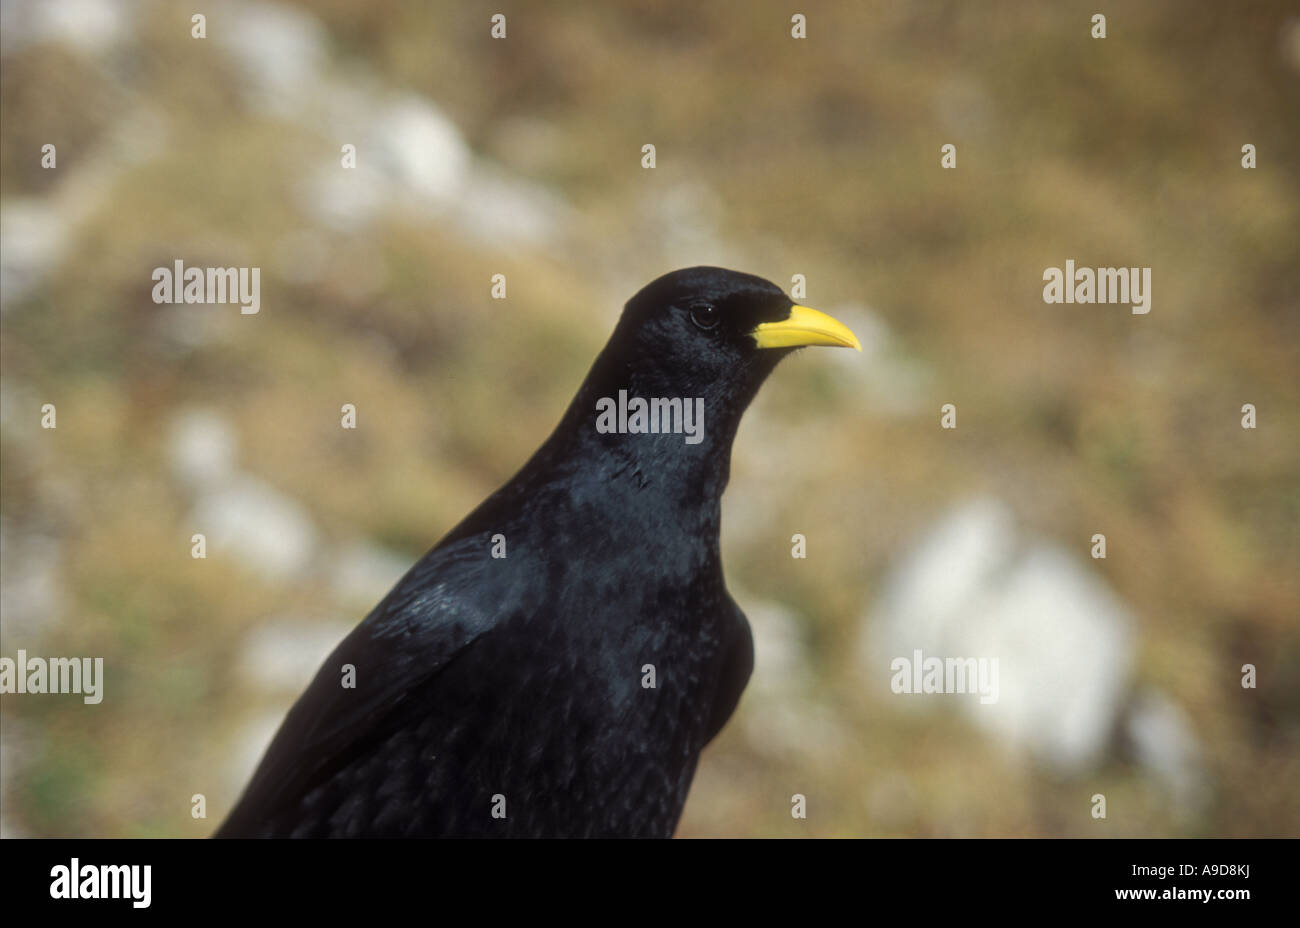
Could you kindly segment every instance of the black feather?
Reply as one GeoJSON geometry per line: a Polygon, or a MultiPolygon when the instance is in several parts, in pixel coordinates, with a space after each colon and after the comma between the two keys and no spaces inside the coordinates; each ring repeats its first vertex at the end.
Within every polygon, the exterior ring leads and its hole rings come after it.
{"type": "Polygon", "coordinates": [[[742,412],[787,349],[759,350],[748,333],[760,322],[785,318],[792,303],[777,287],[758,278],[714,268],[694,268],[660,277],[634,297],[556,430],[515,477],[485,501],[418,563],[332,654],[290,712],[219,836],[580,836],[670,836],[676,827],[701,750],[731,716],[752,670],[753,646],[747,621],[726,590],[719,555],[720,499],[728,478],[731,446],[742,412]],[[622,390],[635,397],[704,398],[703,440],[689,445],[681,434],[602,434],[596,430],[596,401],[622,390]],[[720,324],[706,330],[691,320],[691,306],[702,300],[715,307],[720,324]],[[507,557],[490,556],[496,534],[505,536],[507,557]],[[340,685],[345,664],[355,667],[355,689],[340,685]],[[656,687],[642,687],[644,665],[655,667],[656,687]]]}

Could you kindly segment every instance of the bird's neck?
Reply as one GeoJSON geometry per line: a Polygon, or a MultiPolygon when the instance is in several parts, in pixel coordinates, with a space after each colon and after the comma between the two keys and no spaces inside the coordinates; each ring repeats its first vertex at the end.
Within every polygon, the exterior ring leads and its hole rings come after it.
{"type": "Polygon", "coordinates": [[[634,483],[639,492],[662,495],[668,500],[716,511],[729,477],[731,452],[741,412],[725,397],[711,395],[708,388],[701,389],[698,396],[678,396],[657,387],[652,378],[631,375],[624,378],[589,377],[578,392],[557,429],[539,453],[552,462],[582,461],[588,477],[595,475],[602,480],[634,483]]]}

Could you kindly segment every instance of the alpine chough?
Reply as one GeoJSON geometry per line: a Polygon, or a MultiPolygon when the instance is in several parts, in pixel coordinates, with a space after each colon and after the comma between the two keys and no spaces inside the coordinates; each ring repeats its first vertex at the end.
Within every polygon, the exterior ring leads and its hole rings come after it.
{"type": "Polygon", "coordinates": [[[695,267],[660,276],[632,298],[556,429],[514,477],[475,509],[412,568],[333,652],[289,713],[218,836],[672,836],[701,752],[732,714],[753,668],[753,645],[747,620],[726,589],[719,552],[720,500],[728,480],[732,442],[743,412],[779,360],[803,345],[860,346],[855,336],[834,318],[794,303],[778,287],[759,277],[712,267],[695,267]]]}

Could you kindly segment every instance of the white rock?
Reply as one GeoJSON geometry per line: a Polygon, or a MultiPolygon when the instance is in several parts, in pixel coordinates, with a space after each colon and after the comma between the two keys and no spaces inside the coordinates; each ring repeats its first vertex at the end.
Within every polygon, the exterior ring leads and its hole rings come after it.
{"type": "Polygon", "coordinates": [[[170,425],[166,451],[174,475],[192,489],[212,488],[225,482],[234,476],[238,446],[234,430],[224,418],[213,411],[200,409],[185,409],[173,416],[170,425]]]}
{"type": "Polygon", "coordinates": [[[100,52],[110,49],[130,26],[128,20],[134,5],[118,0],[6,0],[0,7],[0,48],[7,52],[31,43],[42,42],[61,43],[85,52],[100,52]]]}
{"type": "Polygon", "coordinates": [[[439,108],[425,98],[410,94],[389,105],[381,113],[372,129],[371,146],[375,151],[379,166],[409,194],[414,194],[433,204],[448,204],[462,194],[467,181],[471,164],[470,150],[457,127],[439,108]]]}
{"type": "Polygon", "coordinates": [[[1019,537],[1012,512],[996,500],[984,499],[955,508],[894,568],[872,613],[865,648],[867,680],[872,690],[907,704],[944,705],[963,712],[1010,748],[1029,751],[1041,761],[1064,771],[1082,770],[1100,761],[1131,683],[1133,615],[1099,577],[1055,544],[1019,537]],[[918,648],[926,658],[998,658],[998,695],[995,703],[982,703],[976,695],[892,695],[890,661],[898,656],[911,659],[918,648]]]}
{"type": "Polygon", "coordinates": [[[223,8],[221,18],[209,16],[208,33],[238,65],[248,85],[248,101],[263,111],[286,116],[298,115],[305,103],[318,93],[323,68],[326,62],[327,34],[320,21],[308,13],[274,3],[239,3],[223,8]]]}
{"type": "Polygon", "coordinates": [[[291,706],[294,697],[286,697],[271,707],[265,709],[244,725],[234,739],[234,745],[228,756],[224,771],[227,786],[233,798],[237,796],[247,784],[284,719],[286,713],[291,706]]]}
{"type": "Polygon", "coordinates": [[[542,186],[480,164],[474,167],[460,196],[457,214],[466,232],[483,242],[498,244],[516,243],[536,247],[552,244],[568,221],[569,209],[562,199],[542,186]]]}
{"type": "Polygon", "coordinates": [[[748,618],[754,640],[754,669],[742,700],[750,707],[740,717],[746,739],[752,748],[770,756],[799,756],[830,764],[850,740],[850,734],[834,708],[817,702],[811,695],[813,679],[799,617],[785,606],[769,600],[755,599],[733,589],[734,597],[748,618]]]}
{"type": "Polygon", "coordinates": [[[755,662],[750,684],[757,691],[787,691],[808,682],[808,663],[798,618],[793,612],[780,604],[766,600],[738,599],[749,622],[754,641],[755,662]]]}
{"type": "Polygon", "coordinates": [[[252,631],[246,639],[239,659],[239,674],[251,685],[267,693],[297,695],[310,683],[324,660],[343,639],[356,623],[338,619],[310,620],[297,617],[281,617],[264,624],[252,631]]]}
{"type": "Polygon", "coordinates": [[[411,558],[384,548],[367,541],[358,541],[340,550],[335,556],[331,576],[334,591],[343,602],[351,604],[375,605],[383,598],[414,563],[411,558]]]}
{"type": "Polygon", "coordinates": [[[240,474],[226,484],[203,493],[192,514],[190,531],[207,535],[208,556],[232,556],[270,580],[285,580],[301,574],[307,569],[317,549],[316,531],[308,511],[299,503],[255,477],[240,474]]]}
{"type": "Polygon", "coordinates": [[[837,366],[837,381],[854,387],[865,404],[876,414],[894,417],[913,416],[938,405],[931,402],[931,388],[934,378],[932,370],[924,362],[903,355],[884,317],[867,305],[856,302],[825,307],[817,305],[818,301],[810,299],[809,304],[827,311],[857,335],[862,346],[862,353],[844,350],[826,352],[825,362],[837,366]]]}
{"type": "Polygon", "coordinates": [[[296,194],[300,207],[306,214],[335,229],[354,232],[369,223],[393,201],[393,190],[389,179],[369,165],[368,161],[360,160],[356,169],[343,169],[337,159],[319,163],[296,184],[296,194]]]}
{"type": "Polygon", "coordinates": [[[656,243],[668,265],[689,266],[696,264],[712,264],[726,267],[741,264],[720,234],[719,227],[724,209],[722,199],[706,183],[697,180],[675,183],[642,196],[638,203],[638,240],[656,243]]]}
{"type": "Polygon", "coordinates": [[[245,724],[237,736],[225,770],[228,788],[235,793],[247,783],[293,703],[314,677],[325,659],[349,632],[355,623],[339,619],[312,620],[295,617],[283,617],[272,621],[248,635],[239,659],[239,676],[256,691],[262,706],[255,717],[245,724]]]}
{"type": "Polygon", "coordinates": [[[41,201],[29,200],[7,201],[0,212],[0,310],[7,312],[41,282],[63,255],[68,235],[68,226],[56,210],[41,201]]]}

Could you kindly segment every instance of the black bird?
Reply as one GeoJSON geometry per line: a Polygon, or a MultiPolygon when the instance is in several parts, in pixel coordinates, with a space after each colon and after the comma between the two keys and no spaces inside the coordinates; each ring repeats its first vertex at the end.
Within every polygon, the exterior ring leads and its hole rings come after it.
{"type": "Polygon", "coordinates": [[[729,476],[731,446],[742,414],[776,363],[801,345],[838,345],[861,349],[855,336],[834,318],[796,304],[766,279],[718,268],[698,267],[663,275],[634,296],[557,428],[517,475],[480,505],[413,567],[332,654],[289,713],[243,795],[216,836],[672,836],[701,751],[731,716],[752,670],[753,648],[748,622],[725,588],[719,550],[720,500],[729,476]],[[657,412],[659,431],[648,431],[647,409],[657,412]]]}

